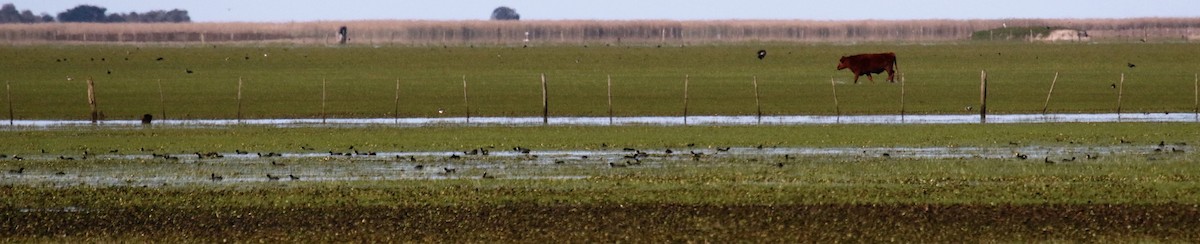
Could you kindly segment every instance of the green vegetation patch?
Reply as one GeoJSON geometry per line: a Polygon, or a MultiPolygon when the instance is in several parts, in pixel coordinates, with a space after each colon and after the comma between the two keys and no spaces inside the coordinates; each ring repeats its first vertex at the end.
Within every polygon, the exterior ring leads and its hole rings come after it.
{"type": "Polygon", "coordinates": [[[977,41],[994,41],[998,40],[1005,41],[1009,41],[1013,40],[1024,41],[1034,37],[1045,36],[1056,30],[1067,29],[1066,27],[1053,26],[1031,26],[1015,27],[1005,27],[972,32],[971,39],[977,41]]]}
{"type": "Polygon", "coordinates": [[[427,151],[460,151],[489,146],[504,149],[520,146],[537,150],[581,150],[628,147],[662,149],[672,148],[679,149],[691,144],[703,148],[730,147],[904,147],[1006,147],[1013,143],[1028,146],[1110,146],[1130,142],[1148,146],[1161,142],[1200,145],[1200,128],[1190,123],[1037,123],[1033,124],[887,125],[722,126],[554,126],[498,127],[453,126],[416,128],[377,126],[339,128],[317,127],[282,128],[267,126],[242,126],[211,128],[145,127],[100,128],[86,127],[67,127],[51,130],[12,130],[0,131],[6,143],[0,144],[0,153],[11,155],[38,155],[45,151],[53,155],[81,155],[86,151],[95,154],[115,153],[128,154],[215,152],[231,153],[237,150],[257,152],[311,152],[344,151],[351,146],[363,151],[396,152],[427,151]]]}

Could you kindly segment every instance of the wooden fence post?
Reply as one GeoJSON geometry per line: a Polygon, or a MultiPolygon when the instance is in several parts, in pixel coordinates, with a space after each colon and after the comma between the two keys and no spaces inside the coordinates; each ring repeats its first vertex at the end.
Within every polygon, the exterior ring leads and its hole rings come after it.
{"type": "Polygon", "coordinates": [[[10,120],[10,126],[14,125],[14,116],[12,100],[11,92],[11,88],[10,81],[6,81],[6,93],[8,108],[8,113],[10,120]]]}
{"type": "Polygon", "coordinates": [[[393,115],[394,117],[394,123],[398,124],[399,112],[400,87],[400,79],[398,78],[397,77],[395,90],[394,111],[393,115]]]}
{"type": "Polygon", "coordinates": [[[762,115],[759,90],[756,76],[753,76],[753,84],[755,97],[756,109],[756,115],[757,123],[761,125],[762,119],[762,115]]]}
{"type": "Polygon", "coordinates": [[[1043,116],[1047,113],[1048,109],[1048,104],[1051,98],[1056,82],[1058,76],[1058,72],[1056,72],[1052,81],[1052,83],[1047,95],[1042,112],[1043,116]]]}
{"type": "Polygon", "coordinates": [[[160,116],[161,116],[160,120],[164,120],[168,117],[165,116],[165,96],[161,83],[161,79],[157,80],[158,89],[160,96],[160,106],[161,112],[160,116]]]}
{"type": "Polygon", "coordinates": [[[987,106],[987,78],[985,70],[981,70],[981,76],[980,99],[980,120],[981,124],[986,124],[987,106]]]}
{"type": "Polygon", "coordinates": [[[1118,85],[1118,94],[1116,111],[1117,113],[1118,122],[1121,122],[1122,117],[1121,114],[1122,111],[1121,106],[1123,94],[1123,83],[1125,79],[1125,77],[1124,73],[1121,73],[1121,76],[1118,85]]]}
{"type": "Polygon", "coordinates": [[[468,89],[467,82],[464,74],[462,80],[463,84],[464,104],[466,119],[466,123],[470,123],[470,109],[468,97],[468,89]]]}
{"type": "Polygon", "coordinates": [[[1194,117],[1196,121],[1200,122],[1200,74],[1194,74],[1194,117]]]}
{"type": "Polygon", "coordinates": [[[243,81],[241,77],[239,77],[237,91],[237,122],[240,124],[242,121],[242,93],[243,81]]]}
{"type": "Polygon", "coordinates": [[[543,116],[543,124],[548,126],[548,95],[546,78],[543,72],[541,75],[542,95],[543,110],[542,108],[543,116]]]}
{"type": "Polygon", "coordinates": [[[906,110],[905,105],[905,78],[904,73],[900,73],[901,79],[900,77],[901,93],[900,101],[901,109],[900,107],[901,122],[904,123],[905,121],[906,110]]]}
{"type": "Polygon", "coordinates": [[[87,89],[88,101],[90,109],[91,124],[97,124],[99,116],[97,102],[94,90],[94,81],[90,76],[87,80],[87,89]]]}
{"type": "Polygon", "coordinates": [[[327,79],[323,78],[322,81],[321,105],[321,112],[322,124],[325,124],[327,119],[326,109],[327,89],[327,79]]]}
{"type": "Polygon", "coordinates": [[[685,126],[688,125],[688,91],[689,75],[685,75],[684,91],[683,118],[683,122],[685,126]]]}
{"type": "Polygon", "coordinates": [[[835,106],[835,110],[836,122],[840,124],[840,107],[838,103],[837,95],[836,90],[836,83],[832,76],[831,78],[831,85],[833,97],[833,101],[835,106]]]}
{"type": "Polygon", "coordinates": [[[612,99],[612,92],[611,75],[607,75],[607,92],[609,125],[613,125],[613,118],[612,99]]]}

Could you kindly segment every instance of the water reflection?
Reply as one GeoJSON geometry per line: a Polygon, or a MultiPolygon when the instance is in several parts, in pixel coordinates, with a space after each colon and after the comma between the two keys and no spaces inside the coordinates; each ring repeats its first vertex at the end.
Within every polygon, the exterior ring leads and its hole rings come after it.
{"type": "MultiPolygon", "coordinates": [[[[702,116],[681,117],[677,116],[619,117],[610,118],[606,117],[551,117],[546,120],[546,124],[555,125],[583,125],[588,126],[621,125],[751,125],[759,124],[772,125],[835,124],[968,124],[982,122],[979,115],[863,115],[825,116],[794,115],[790,116],[702,116]]],[[[524,126],[543,125],[543,119],[539,117],[472,117],[469,121],[463,117],[449,118],[367,118],[321,119],[259,119],[239,120],[223,119],[201,120],[158,120],[153,123],[157,125],[189,126],[264,125],[273,125],[283,127],[294,127],[340,125],[391,125],[411,127],[457,125],[482,126],[524,126]]],[[[1066,123],[1089,122],[1200,122],[1200,117],[1192,113],[1106,113],[1104,114],[1000,114],[987,116],[987,123],[1066,123]]],[[[90,121],[80,120],[14,120],[8,127],[54,127],[91,125],[90,121]]],[[[105,120],[98,124],[107,126],[141,126],[141,120],[105,120]]]]}

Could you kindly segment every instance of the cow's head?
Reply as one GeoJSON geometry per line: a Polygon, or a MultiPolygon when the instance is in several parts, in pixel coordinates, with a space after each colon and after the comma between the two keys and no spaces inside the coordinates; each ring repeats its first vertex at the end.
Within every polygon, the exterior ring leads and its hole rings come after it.
{"type": "Polygon", "coordinates": [[[849,63],[847,58],[846,56],[842,56],[839,61],[839,63],[837,67],[837,70],[840,70],[845,69],[849,67],[849,63]]]}

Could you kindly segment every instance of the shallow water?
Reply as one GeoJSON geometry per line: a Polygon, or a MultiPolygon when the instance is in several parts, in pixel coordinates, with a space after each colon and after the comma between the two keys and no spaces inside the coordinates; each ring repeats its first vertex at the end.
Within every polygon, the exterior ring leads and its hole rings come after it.
{"type": "MultiPolygon", "coordinates": [[[[334,156],[327,153],[287,153],[274,157],[261,157],[256,154],[221,153],[224,157],[202,159],[193,154],[176,154],[177,160],[154,159],[151,155],[100,154],[90,156],[89,160],[99,161],[121,159],[160,160],[134,166],[117,163],[84,163],[59,169],[31,169],[22,174],[8,173],[0,176],[0,183],[60,187],[80,185],[161,187],[187,185],[222,185],[248,183],[293,182],[288,175],[295,175],[305,182],[482,179],[484,173],[496,176],[493,180],[530,179],[581,180],[606,174],[613,169],[610,164],[627,165],[631,168],[696,167],[718,167],[707,161],[715,159],[744,159],[747,166],[759,162],[784,162],[806,156],[877,160],[890,158],[909,159],[983,158],[1041,163],[1045,159],[1062,162],[1120,155],[1145,155],[1153,157],[1169,157],[1173,155],[1188,155],[1192,148],[1182,143],[1162,146],[1126,144],[1107,146],[1031,146],[1013,145],[997,147],[850,147],[815,148],[758,147],[721,149],[709,148],[676,148],[670,153],[664,148],[629,151],[623,149],[534,151],[529,154],[505,150],[495,150],[486,155],[468,155],[455,151],[413,152],[380,152],[373,155],[334,156]],[[223,176],[219,182],[209,178],[212,173],[223,176]],[[630,159],[636,152],[642,152],[646,155],[630,159]],[[267,179],[266,174],[278,176],[278,180],[267,179]],[[272,161],[281,161],[281,165],[272,165],[272,161]]],[[[58,155],[25,155],[22,164],[35,165],[39,162],[60,160],[58,155]]]]}
{"type": "MultiPolygon", "coordinates": [[[[866,115],[820,116],[797,115],[789,116],[764,116],[760,118],[753,116],[694,116],[684,117],[674,116],[618,117],[611,118],[605,117],[548,117],[546,124],[555,125],[729,125],[752,125],[756,124],[779,125],[824,124],[960,124],[981,123],[980,116],[975,114],[962,115],[866,115]]],[[[539,117],[474,117],[470,118],[458,117],[449,118],[368,118],[318,119],[260,119],[236,120],[225,119],[203,120],[155,120],[154,125],[188,126],[267,125],[273,125],[282,127],[344,125],[391,125],[411,127],[455,125],[484,126],[530,126],[543,124],[543,119],[539,117]]],[[[1106,113],[1104,114],[1000,114],[987,116],[987,123],[1054,123],[1095,122],[1200,122],[1200,116],[1192,113],[1106,113]]],[[[91,125],[91,121],[77,120],[13,120],[11,124],[4,123],[1,127],[11,127],[36,128],[91,125]]],[[[142,124],[137,120],[104,120],[98,125],[117,126],[136,126],[142,124]]]]}

